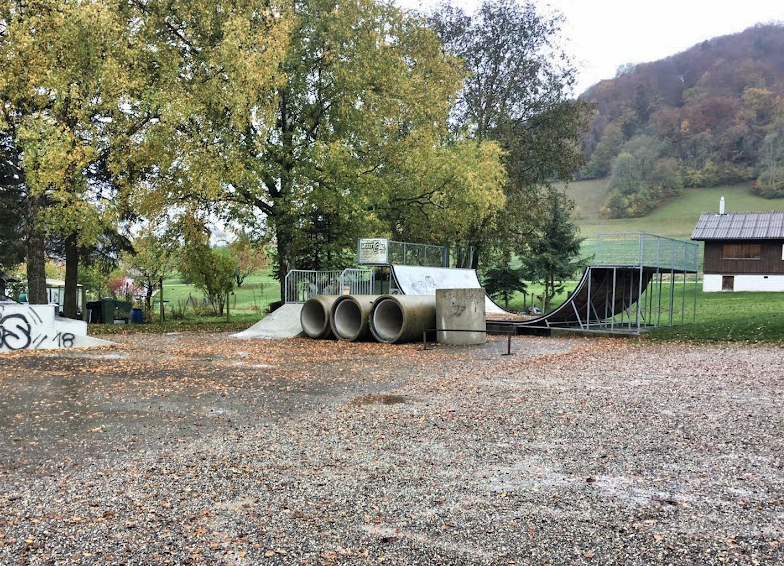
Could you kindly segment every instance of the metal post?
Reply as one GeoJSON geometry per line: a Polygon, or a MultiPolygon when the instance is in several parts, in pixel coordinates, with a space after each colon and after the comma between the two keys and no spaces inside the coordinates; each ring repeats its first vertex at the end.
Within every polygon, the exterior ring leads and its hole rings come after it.
{"type": "Polygon", "coordinates": [[[685,305],[686,295],[687,275],[685,269],[683,272],[683,277],[682,300],[682,319],[681,324],[685,324],[685,305]]]}
{"type": "Polygon", "coordinates": [[[604,315],[604,328],[606,329],[607,325],[608,311],[608,303],[607,298],[609,294],[609,274],[605,268],[604,283],[605,288],[604,297],[605,310],[604,315]]]}
{"type": "Polygon", "coordinates": [[[669,326],[673,326],[673,320],[674,298],[674,271],[675,270],[671,269],[670,293],[669,317],[669,326]]]}
{"type": "MultiPolygon", "coordinates": [[[[637,331],[639,335],[640,329],[641,305],[642,295],[642,286],[643,268],[640,264],[639,273],[638,289],[637,302],[637,331]]],[[[642,260],[640,263],[642,264],[642,260]]]]}
{"type": "Polygon", "coordinates": [[[163,277],[159,277],[159,298],[160,318],[160,322],[164,322],[165,320],[164,300],[163,289],[163,277]]]}
{"type": "Polygon", "coordinates": [[[511,332],[506,336],[508,336],[507,347],[507,353],[501,355],[512,355],[511,348],[511,340],[512,334],[511,332]]]}
{"type": "Polygon", "coordinates": [[[615,298],[616,286],[617,268],[613,266],[613,283],[612,290],[611,317],[612,315],[611,322],[611,332],[614,332],[615,314],[615,298]]]}
{"type": "Polygon", "coordinates": [[[660,324],[661,312],[661,304],[662,282],[663,274],[657,269],[658,276],[659,282],[658,280],[657,301],[657,322],[656,324],[657,328],[660,324]]]}
{"type": "Polygon", "coordinates": [[[694,297],[693,318],[693,323],[696,323],[697,302],[698,292],[698,271],[699,270],[695,271],[695,293],[694,297]]]}
{"type": "Polygon", "coordinates": [[[586,323],[589,329],[590,327],[590,314],[591,298],[591,294],[592,274],[591,267],[588,267],[588,286],[587,293],[586,316],[586,323]]]}

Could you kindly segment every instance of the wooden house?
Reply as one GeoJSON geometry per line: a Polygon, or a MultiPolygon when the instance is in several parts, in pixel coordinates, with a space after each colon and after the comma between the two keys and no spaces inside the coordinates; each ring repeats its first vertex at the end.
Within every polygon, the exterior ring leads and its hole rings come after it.
{"type": "Polygon", "coordinates": [[[784,291],[784,211],[772,212],[741,212],[725,213],[702,213],[692,236],[693,240],[704,241],[703,291],[784,291]]]}

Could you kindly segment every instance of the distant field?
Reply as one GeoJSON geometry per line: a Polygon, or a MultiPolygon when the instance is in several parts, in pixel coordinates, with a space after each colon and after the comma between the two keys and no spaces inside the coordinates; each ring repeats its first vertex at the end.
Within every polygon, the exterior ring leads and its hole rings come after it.
{"type": "Polygon", "coordinates": [[[647,232],[682,239],[689,239],[693,231],[701,212],[718,211],[720,197],[725,196],[727,212],[784,210],[784,199],[764,199],[751,194],[747,184],[722,186],[710,188],[684,189],[681,197],[665,204],[647,216],[635,219],[601,219],[599,212],[606,196],[606,179],[573,182],[565,189],[566,194],[575,200],[577,222],[583,237],[592,238],[598,233],[607,232],[647,232]]]}
{"type": "MultiPolygon", "coordinates": [[[[231,297],[230,312],[238,314],[258,313],[260,319],[262,314],[266,313],[269,303],[280,299],[279,282],[267,274],[256,274],[248,277],[240,288],[235,290],[231,297]]],[[[198,302],[202,301],[204,295],[190,284],[182,283],[178,278],[172,278],[164,281],[164,300],[168,302],[169,309],[178,308],[186,303],[191,298],[198,302]]]]}

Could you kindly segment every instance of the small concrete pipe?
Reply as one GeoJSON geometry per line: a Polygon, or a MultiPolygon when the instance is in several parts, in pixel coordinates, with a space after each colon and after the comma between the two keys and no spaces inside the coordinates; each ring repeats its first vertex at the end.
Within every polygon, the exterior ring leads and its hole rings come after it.
{"type": "Polygon", "coordinates": [[[349,341],[355,341],[368,338],[370,334],[369,327],[369,316],[374,303],[381,295],[351,295],[339,297],[333,304],[330,321],[332,331],[338,339],[349,341]]]}
{"type": "Polygon", "coordinates": [[[376,340],[383,343],[396,343],[420,340],[424,330],[435,328],[436,317],[435,296],[389,295],[384,295],[374,302],[370,317],[370,326],[371,332],[376,340]]]}
{"type": "Polygon", "coordinates": [[[313,297],[304,303],[300,316],[300,322],[304,332],[311,338],[315,338],[328,339],[333,337],[330,322],[330,315],[333,304],[341,296],[337,295],[318,295],[313,297]]]}

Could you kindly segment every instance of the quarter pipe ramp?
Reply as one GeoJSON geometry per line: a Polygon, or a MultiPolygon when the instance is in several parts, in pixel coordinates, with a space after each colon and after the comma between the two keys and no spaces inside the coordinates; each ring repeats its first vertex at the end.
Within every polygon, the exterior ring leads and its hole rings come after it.
{"type": "MultiPolygon", "coordinates": [[[[392,274],[398,289],[403,295],[436,295],[436,289],[448,289],[481,288],[475,270],[471,269],[461,269],[403,265],[391,265],[392,274]]],[[[485,301],[486,314],[504,314],[509,312],[501,308],[486,294],[485,301]]]]}

